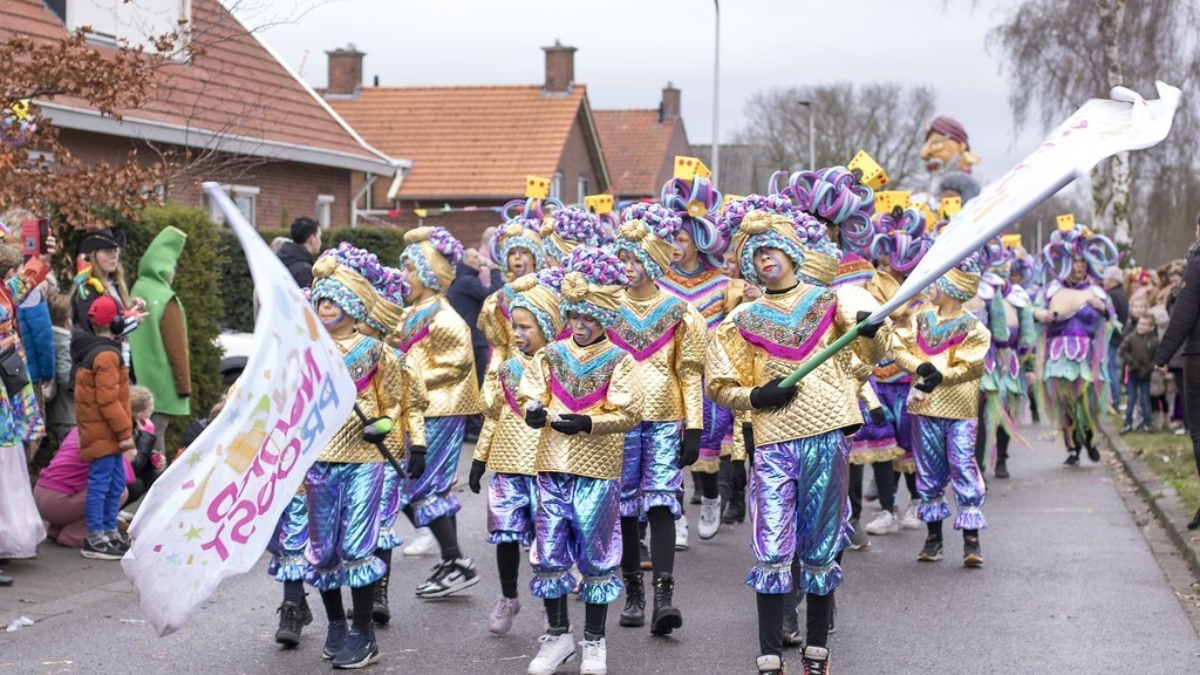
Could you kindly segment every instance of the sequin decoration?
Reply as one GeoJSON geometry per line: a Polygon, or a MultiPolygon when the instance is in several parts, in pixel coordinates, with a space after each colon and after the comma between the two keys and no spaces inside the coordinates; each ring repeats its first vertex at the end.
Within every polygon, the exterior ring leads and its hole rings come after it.
{"type": "Polygon", "coordinates": [[[966,314],[939,325],[934,311],[928,310],[917,315],[918,330],[916,337],[920,347],[927,355],[935,355],[962,343],[978,320],[972,315],[966,314]]]}
{"type": "Polygon", "coordinates": [[[774,304],[770,296],[766,296],[735,315],[733,322],[747,341],[762,348],[773,355],[790,360],[802,360],[820,342],[821,338],[831,325],[836,308],[836,297],[831,290],[813,287],[800,298],[792,309],[774,304]]]}
{"type": "Polygon", "coordinates": [[[619,346],[624,349],[639,362],[645,361],[665,345],[669,343],[687,310],[687,304],[675,297],[664,293],[661,300],[645,317],[638,314],[633,303],[624,303],[621,308],[618,319],[608,331],[609,337],[619,346]]]}
{"type": "Polygon", "coordinates": [[[576,412],[590,408],[605,397],[613,371],[626,352],[615,344],[605,343],[598,348],[580,348],[578,357],[564,340],[545,347],[548,351],[545,361],[549,370],[551,388],[564,405],[576,412]]]}

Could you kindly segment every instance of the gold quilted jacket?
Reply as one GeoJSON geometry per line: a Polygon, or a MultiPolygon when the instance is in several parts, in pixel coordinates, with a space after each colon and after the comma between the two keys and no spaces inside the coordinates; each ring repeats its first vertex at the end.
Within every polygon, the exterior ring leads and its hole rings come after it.
{"type": "Polygon", "coordinates": [[[938,316],[935,310],[925,310],[912,316],[907,326],[897,328],[894,333],[893,350],[897,365],[913,375],[914,386],[917,381],[916,370],[923,362],[930,362],[943,374],[943,381],[932,393],[910,397],[907,409],[912,414],[958,419],[977,418],[979,381],[984,371],[984,359],[990,345],[991,335],[981,322],[968,312],[960,311],[956,316],[944,317],[938,316]]]}
{"type": "Polygon", "coordinates": [[[413,370],[421,375],[428,395],[429,405],[425,412],[425,417],[436,417],[479,414],[481,408],[474,364],[474,356],[469,327],[450,306],[443,295],[439,294],[404,309],[399,331],[399,348],[405,352],[413,370]]]}
{"type": "Polygon", "coordinates": [[[473,459],[486,462],[490,470],[499,473],[534,475],[536,471],[537,450],[541,431],[530,427],[524,422],[524,412],[518,403],[520,379],[534,359],[518,351],[513,358],[500,364],[498,368],[487,373],[482,391],[484,423],[474,450],[473,459]]]}
{"type": "Polygon", "coordinates": [[[519,401],[522,412],[529,401],[541,403],[551,419],[566,412],[591,416],[592,433],[567,435],[553,430],[549,424],[541,430],[536,465],[537,472],[558,472],[603,479],[617,479],[620,475],[623,456],[624,434],[640,421],[641,396],[642,388],[636,381],[634,361],[626,352],[607,339],[581,348],[570,337],[550,344],[534,357],[519,386],[519,401]]]}
{"type": "MultiPolygon", "coordinates": [[[[422,413],[427,403],[421,381],[406,365],[396,351],[380,341],[356,333],[349,336],[333,338],[342,355],[348,355],[347,364],[353,379],[359,381],[369,374],[372,368],[376,369],[368,385],[358,393],[356,404],[367,420],[387,415],[396,422],[393,431],[386,437],[385,444],[399,460],[404,457],[404,435],[409,434],[413,445],[425,446],[425,431],[422,413]]],[[[364,441],[362,435],[365,426],[356,413],[350,416],[327,446],[318,454],[317,461],[337,463],[368,463],[385,461],[377,447],[364,441]]]]}
{"type": "Polygon", "coordinates": [[[617,324],[608,330],[609,338],[633,357],[635,364],[635,377],[642,392],[641,417],[647,421],[669,421],[684,420],[686,429],[703,429],[703,374],[705,353],[708,336],[705,319],[692,305],[658,288],[651,298],[638,299],[625,295],[617,324]]]}
{"type": "Polygon", "coordinates": [[[890,336],[890,327],[884,324],[874,338],[860,338],[820,366],[797,384],[797,395],[783,409],[767,411],[752,410],[749,397],[753,389],[773,379],[785,377],[852,327],[858,311],[874,311],[879,306],[864,288],[848,285],[835,291],[803,284],[785,293],[765,295],[757,301],[741,306],[722,323],[707,352],[708,395],[717,403],[735,410],[751,410],[756,446],[799,439],[863,423],[857,402],[861,384],[854,369],[853,356],[863,363],[875,363],[883,355],[890,336]]]}
{"type": "Polygon", "coordinates": [[[507,314],[506,304],[510,298],[511,288],[508,284],[485,298],[477,322],[477,328],[482,332],[492,348],[487,369],[489,371],[495,369],[518,353],[514,345],[511,321],[507,314]]]}

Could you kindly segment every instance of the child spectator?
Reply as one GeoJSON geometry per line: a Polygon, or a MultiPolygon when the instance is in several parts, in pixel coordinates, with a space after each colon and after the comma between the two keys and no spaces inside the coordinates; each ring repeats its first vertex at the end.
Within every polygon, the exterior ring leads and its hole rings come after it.
{"type": "Polygon", "coordinates": [[[68,292],[52,294],[48,300],[52,330],[55,368],[53,394],[47,402],[46,422],[48,431],[55,444],[62,444],[66,436],[76,426],[74,392],[71,378],[73,367],[70,350],[73,311],[71,294],[68,292]]]}
{"type": "MultiPolygon", "coordinates": [[[[71,429],[66,435],[49,465],[40,472],[32,493],[40,515],[48,524],[47,531],[48,537],[60,545],[72,548],[81,548],[87,536],[86,516],[88,492],[89,463],[82,461],[79,455],[79,429],[71,429]]],[[[131,467],[123,461],[125,483],[131,483],[134,477],[131,467]]],[[[123,491],[118,502],[121,506],[126,502],[128,494],[123,491]]]]}
{"type": "Polygon", "coordinates": [[[156,427],[151,421],[151,416],[154,410],[155,401],[152,393],[149,389],[139,386],[131,386],[130,391],[130,403],[134,421],[134,451],[125,453],[129,459],[134,480],[130,483],[128,503],[135,502],[146,494],[166,465],[165,456],[156,449],[157,438],[156,427]]]}
{"type": "Polygon", "coordinates": [[[118,515],[125,476],[121,453],[134,448],[132,411],[130,406],[129,371],[122,358],[121,346],[114,337],[126,327],[116,302],[110,295],[99,295],[86,309],[90,332],[77,327],[72,334],[71,353],[76,369],[76,414],[79,431],[79,458],[89,463],[86,517],[87,535],[81,549],[82,556],[93,559],[118,560],[128,551],[128,543],[118,531],[118,515]]]}
{"type": "Polygon", "coordinates": [[[1151,430],[1150,378],[1154,370],[1153,358],[1159,342],[1155,321],[1151,313],[1144,313],[1138,320],[1135,331],[1125,336],[1118,353],[1127,367],[1127,399],[1125,421],[1121,434],[1127,433],[1133,430],[1133,413],[1135,404],[1140,406],[1142,421],[1138,428],[1147,431],[1151,430]]]}

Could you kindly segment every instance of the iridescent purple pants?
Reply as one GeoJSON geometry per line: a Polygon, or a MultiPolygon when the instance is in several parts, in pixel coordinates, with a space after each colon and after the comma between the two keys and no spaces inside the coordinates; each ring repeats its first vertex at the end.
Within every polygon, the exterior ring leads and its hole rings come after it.
{"type": "Polygon", "coordinates": [[[382,577],[386,571],[385,563],[373,555],[379,540],[379,509],[383,480],[383,463],[338,463],[316,462],[305,477],[310,539],[304,556],[311,566],[305,580],[323,592],[347,585],[353,588],[367,586],[382,577]]]}
{"type": "Polygon", "coordinates": [[[268,541],[267,550],[273,555],[268,567],[268,573],[278,581],[303,581],[308,571],[309,566],[304,556],[309,540],[307,503],[305,494],[295,494],[282,513],[276,525],[274,536],[268,541]]]}
{"type": "Polygon", "coordinates": [[[703,426],[701,441],[700,459],[690,467],[692,471],[704,473],[715,473],[719,470],[722,447],[727,437],[731,436],[733,428],[733,416],[732,411],[716,404],[706,397],[704,401],[703,414],[703,426]]]}
{"type": "Polygon", "coordinates": [[[841,583],[842,571],[835,558],[845,545],[848,508],[848,463],[849,441],[839,430],[781,443],[762,445],[756,449],[752,472],[750,514],[754,529],[752,547],[757,563],[745,580],[758,593],[777,594],[790,592],[794,582],[790,569],[793,558],[797,556],[802,566],[800,585],[805,593],[827,595],[841,583]]]}
{"type": "Polygon", "coordinates": [[[620,517],[638,517],[657,506],[668,507],[676,519],[682,512],[676,494],[682,487],[682,471],[676,466],[682,439],[683,421],[664,422],[642,422],[625,434],[620,493],[620,517]]]}
{"type": "Polygon", "coordinates": [[[424,527],[437,518],[456,514],[461,509],[459,501],[449,492],[457,480],[457,471],[465,430],[465,416],[425,417],[425,428],[427,444],[426,466],[425,471],[419,479],[408,481],[408,489],[401,506],[411,506],[414,512],[413,517],[416,527],[424,527]]]}
{"type": "Polygon", "coordinates": [[[986,521],[981,511],[985,498],[985,489],[974,454],[977,425],[977,419],[955,419],[913,415],[918,495],[921,501],[918,507],[918,517],[925,522],[941,521],[951,515],[943,494],[948,483],[953,486],[958,514],[953,524],[956,530],[986,530],[986,521]]]}
{"type": "Polygon", "coordinates": [[[402,542],[393,530],[401,508],[402,495],[405,487],[406,478],[397,473],[390,463],[385,462],[380,505],[380,533],[377,549],[382,550],[389,550],[399,546],[402,542]]]}
{"type": "Polygon", "coordinates": [[[624,587],[616,573],[621,559],[622,545],[619,524],[620,487],[617,480],[592,478],[560,473],[542,473],[536,477],[539,505],[535,515],[536,538],[530,554],[534,575],[529,585],[535,598],[552,599],[568,595],[575,587],[575,579],[569,569],[575,564],[582,576],[580,597],[587,604],[607,604],[617,600],[624,587]]]}
{"type": "Polygon", "coordinates": [[[506,543],[517,543],[527,547],[531,545],[535,533],[534,514],[537,503],[537,492],[536,477],[518,474],[494,473],[487,487],[488,505],[487,521],[489,536],[489,543],[496,545],[506,543]]]}

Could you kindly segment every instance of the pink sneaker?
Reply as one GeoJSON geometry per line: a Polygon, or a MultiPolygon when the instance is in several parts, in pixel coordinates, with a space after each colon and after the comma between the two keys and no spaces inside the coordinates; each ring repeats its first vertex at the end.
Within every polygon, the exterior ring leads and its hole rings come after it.
{"type": "Polygon", "coordinates": [[[513,619],[519,612],[521,607],[519,599],[513,598],[500,597],[493,604],[487,620],[487,629],[491,634],[502,635],[507,634],[512,628],[513,619]]]}

